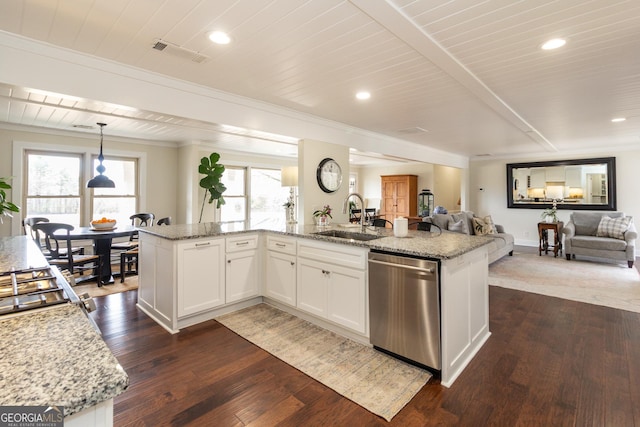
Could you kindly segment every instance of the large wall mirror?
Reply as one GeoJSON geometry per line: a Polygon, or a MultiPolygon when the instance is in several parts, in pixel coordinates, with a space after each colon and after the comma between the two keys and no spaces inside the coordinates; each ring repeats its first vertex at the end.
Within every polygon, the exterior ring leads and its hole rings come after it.
{"type": "Polygon", "coordinates": [[[555,200],[558,209],[587,210],[616,210],[616,186],[615,157],[601,158],[507,164],[507,192],[509,208],[550,208],[555,200]]]}

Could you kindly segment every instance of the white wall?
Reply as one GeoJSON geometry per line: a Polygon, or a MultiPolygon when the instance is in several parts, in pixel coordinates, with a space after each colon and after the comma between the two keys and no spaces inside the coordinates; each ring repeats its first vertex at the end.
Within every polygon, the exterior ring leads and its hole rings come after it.
{"type": "Polygon", "coordinates": [[[314,223],[313,211],[320,209],[325,205],[330,205],[332,209],[332,223],[348,223],[348,213],[343,214],[342,209],[345,199],[349,193],[348,180],[350,171],[349,162],[349,147],[307,139],[299,143],[298,160],[299,198],[298,223],[310,224],[314,223]],[[343,177],[341,187],[335,193],[326,193],[321,190],[317,182],[316,173],[319,163],[326,157],[334,158],[341,167],[343,177]]]}
{"type": "MultiPolygon", "coordinates": [[[[506,164],[523,162],[538,161],[563,160],[577,158],[616,157],[617,210],[640,219],[640,200],[637,196],[638,192],[637,185],[638,165],[640,165],[640,150],[603,153],[595,153],[591,155],[582,155],[574,157],[553,155],[536,158],[517,158],[493,160],[471,161],[469,171],[470,181],[469,198],[469,209],[480,215],[490,214],[496,223],[504,226],[506,231],[514,235],[516,244],[531,246],[538,246],[537,224],[540,220],[541,209],[507,208],[507,197],[506,164]]],[[[559,220],[568,222],[571,211],[562,209],[558,211],[559,220]]],[[[639,225],[636,220],[636,228],[639,225]]]]}

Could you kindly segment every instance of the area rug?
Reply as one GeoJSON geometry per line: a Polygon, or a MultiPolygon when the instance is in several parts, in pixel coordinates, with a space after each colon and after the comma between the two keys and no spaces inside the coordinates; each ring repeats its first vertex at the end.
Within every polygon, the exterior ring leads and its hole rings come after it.
{"type": "Polygon", "coordinates": [[[266,304],[259,304],[215,319],[239,335],[373,413],[389,421],[399,412],[428,381],[432,377],[428,371],[418,368],[388,356],[369,347],[326,330],[266,304]]]}
{"type": "Polygon", "coordinates": [[[98,287],[95,281],[77,285],[76,284],[73,288],[76,294],[80,295],[86,293],[93,297],[103,296],[138,289],[138,276],[127,276],[125,282],[121,283],[119,278],[116,278],[114,283],[98,287]]]}
{"type": "Polygon", "coordinates": [[[636,267],[628,268],[626,262],[618,264],[593,260],[575,259],[568,261],[562,256],[555,258],[549,254],[540,256],[536,253],[525,253],[514,251],[514,255],[504,257],[489,266],[489,284],[497,286],[599,305],[640,313],[640,276],[636,267]]]}

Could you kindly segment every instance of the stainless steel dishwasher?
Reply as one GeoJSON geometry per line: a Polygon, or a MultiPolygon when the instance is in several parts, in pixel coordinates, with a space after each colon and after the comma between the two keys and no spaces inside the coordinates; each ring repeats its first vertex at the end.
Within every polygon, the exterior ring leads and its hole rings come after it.
{"type": "Polygon", "coordinates": [[[369,252],[369,295],[370,341],[373,346],[381,350],[392,353],[436,370],[441,370],[440,300],[440,293],[438,275],[438,262],[374,252],[369,252]]]}

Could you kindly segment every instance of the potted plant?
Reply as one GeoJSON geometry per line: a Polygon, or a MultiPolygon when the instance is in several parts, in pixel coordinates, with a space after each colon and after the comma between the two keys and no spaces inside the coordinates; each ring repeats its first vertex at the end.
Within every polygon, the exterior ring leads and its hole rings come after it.
{"type": "Polygon", "coordinates": [[[12,212],[19,212],[20,208],[18,206],[7,200],[7,196],[5,190],[13,188],[11,186],[7,181],[11,178],[0,178],[0,223],[3,223],[3,216],[13,217],[12,212]]]}
{"type": "Polygon", "coordinates": [[[547,208],[542,211],[541,215],[541,219],[545,220],[548,223],[553,223],[558,222],[557,211],[557,203],[555,199],[551,208],[547,208]]]}
{"type": "Polygon", "coordinates": [[[331,212],[332,212],[330,205],[325,205],[321,210],[317,210],[313,212],[313,215],[316,219],[317,225],[320,226],[324,226],[329,225],[329,218],[332,218],[331,212]]]}
{"type": "Polygon", "coordinates": [[[208,157],[203,157],[198,168],[198,172],[206,176],[200,180],[199,185],[200,187],[205,189],[205,192],[202,204],[199,223],[202,221],[203,212],[205,203],[208,193],[209,199],[208,203],[211,204],[215,201],[217,201],[216,208],[219,208],[226,203],[222,194],[226,191],[226,187],[221,181],[223,173],[225,169],[224,165],[218,163],[220,156],[219,154],[214,152],[208,157]]]}

